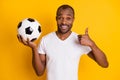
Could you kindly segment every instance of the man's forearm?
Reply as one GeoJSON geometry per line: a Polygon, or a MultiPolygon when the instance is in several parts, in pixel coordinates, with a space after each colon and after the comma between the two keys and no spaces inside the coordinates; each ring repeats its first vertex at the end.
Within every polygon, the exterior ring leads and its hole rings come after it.
{"type": "Polygon", "coordinates": [[[42,75],[44,71],[44,69],[45,67],[40,58],[40,55],[38,53],[37,48],[32,48],[32,55],[33,53],[32,58],[32,64],[35,71],[38,76],[42,75]]]}
{"type": "Polygon", "coordinates": [[[100,66],[104,67],[108,67],[108,64],[107,59],[103,51],[99,49],[95,43],[91,45],[93,55],[94,55],[96,61],[100,66]]]}

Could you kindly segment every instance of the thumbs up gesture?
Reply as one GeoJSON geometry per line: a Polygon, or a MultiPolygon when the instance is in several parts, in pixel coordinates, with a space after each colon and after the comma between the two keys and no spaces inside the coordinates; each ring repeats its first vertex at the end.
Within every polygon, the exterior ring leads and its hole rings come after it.
{"type": "Polygon", "coordinates": [[[88,46],[92,46],[93,42],[94,43],[90,38],[88,32],[88,28],[86,28],[85,32],[86,33],[82,35],[78,35],[78,38],[81,45],[88,46]]]}

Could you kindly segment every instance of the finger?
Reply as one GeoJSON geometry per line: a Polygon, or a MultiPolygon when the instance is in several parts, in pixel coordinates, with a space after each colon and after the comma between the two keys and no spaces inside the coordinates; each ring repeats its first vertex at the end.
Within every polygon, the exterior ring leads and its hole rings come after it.
{"type": "Polygon", "coordinates": [[[85,33],[87,36],[88,34],[88,28],[86,28],[85,33]]]}
{"type": "Polygon", "coordinates": [[[20,42],[21,42],[21,39],[19,34],[17,34],[17,37],[20,42]]]}
{"type": "Polygon", "coordinates": [[[78,40],[81,41],[82,35],[78,35],[78,40]]]}
{"type": "Polygon", "coordinates": [[[83,35],[78,35],[78,38],[81,38],[82,36],[83,35]]]}
{"type": "Polygon", "coordinates": [[[27,41],[25,40],[24,39],[20,34],[20,36],[21,42],[25,45],[27,45],[27,41]]]}
{"type": "Polygon", "coordinates": [[[27,39],[27,43],[29,46],[30,41],[28,37],[27,39]]]}
{"type": "Polygon", "coordinates": [[[30,41],[28,37],[27,39],[28,43],[30,41]]]}

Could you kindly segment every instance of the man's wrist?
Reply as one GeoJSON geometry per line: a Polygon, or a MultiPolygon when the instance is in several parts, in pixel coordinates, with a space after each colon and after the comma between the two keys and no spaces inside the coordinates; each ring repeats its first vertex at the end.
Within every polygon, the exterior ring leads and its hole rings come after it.
{"type": "Polygon", "coordinates": [[[95,42],[92,41],[90,44],[91,49],[92,48],[96,46],[95,42]]]}

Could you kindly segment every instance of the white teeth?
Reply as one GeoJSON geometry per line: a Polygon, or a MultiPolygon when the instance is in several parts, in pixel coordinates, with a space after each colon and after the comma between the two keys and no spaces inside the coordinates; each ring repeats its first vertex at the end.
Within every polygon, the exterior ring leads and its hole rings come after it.
{"type": "Polygon", "coordinates": [[[68,26],[64,25],[60,27],[63,29],[66,29],[67,27],[68,26]]]}

